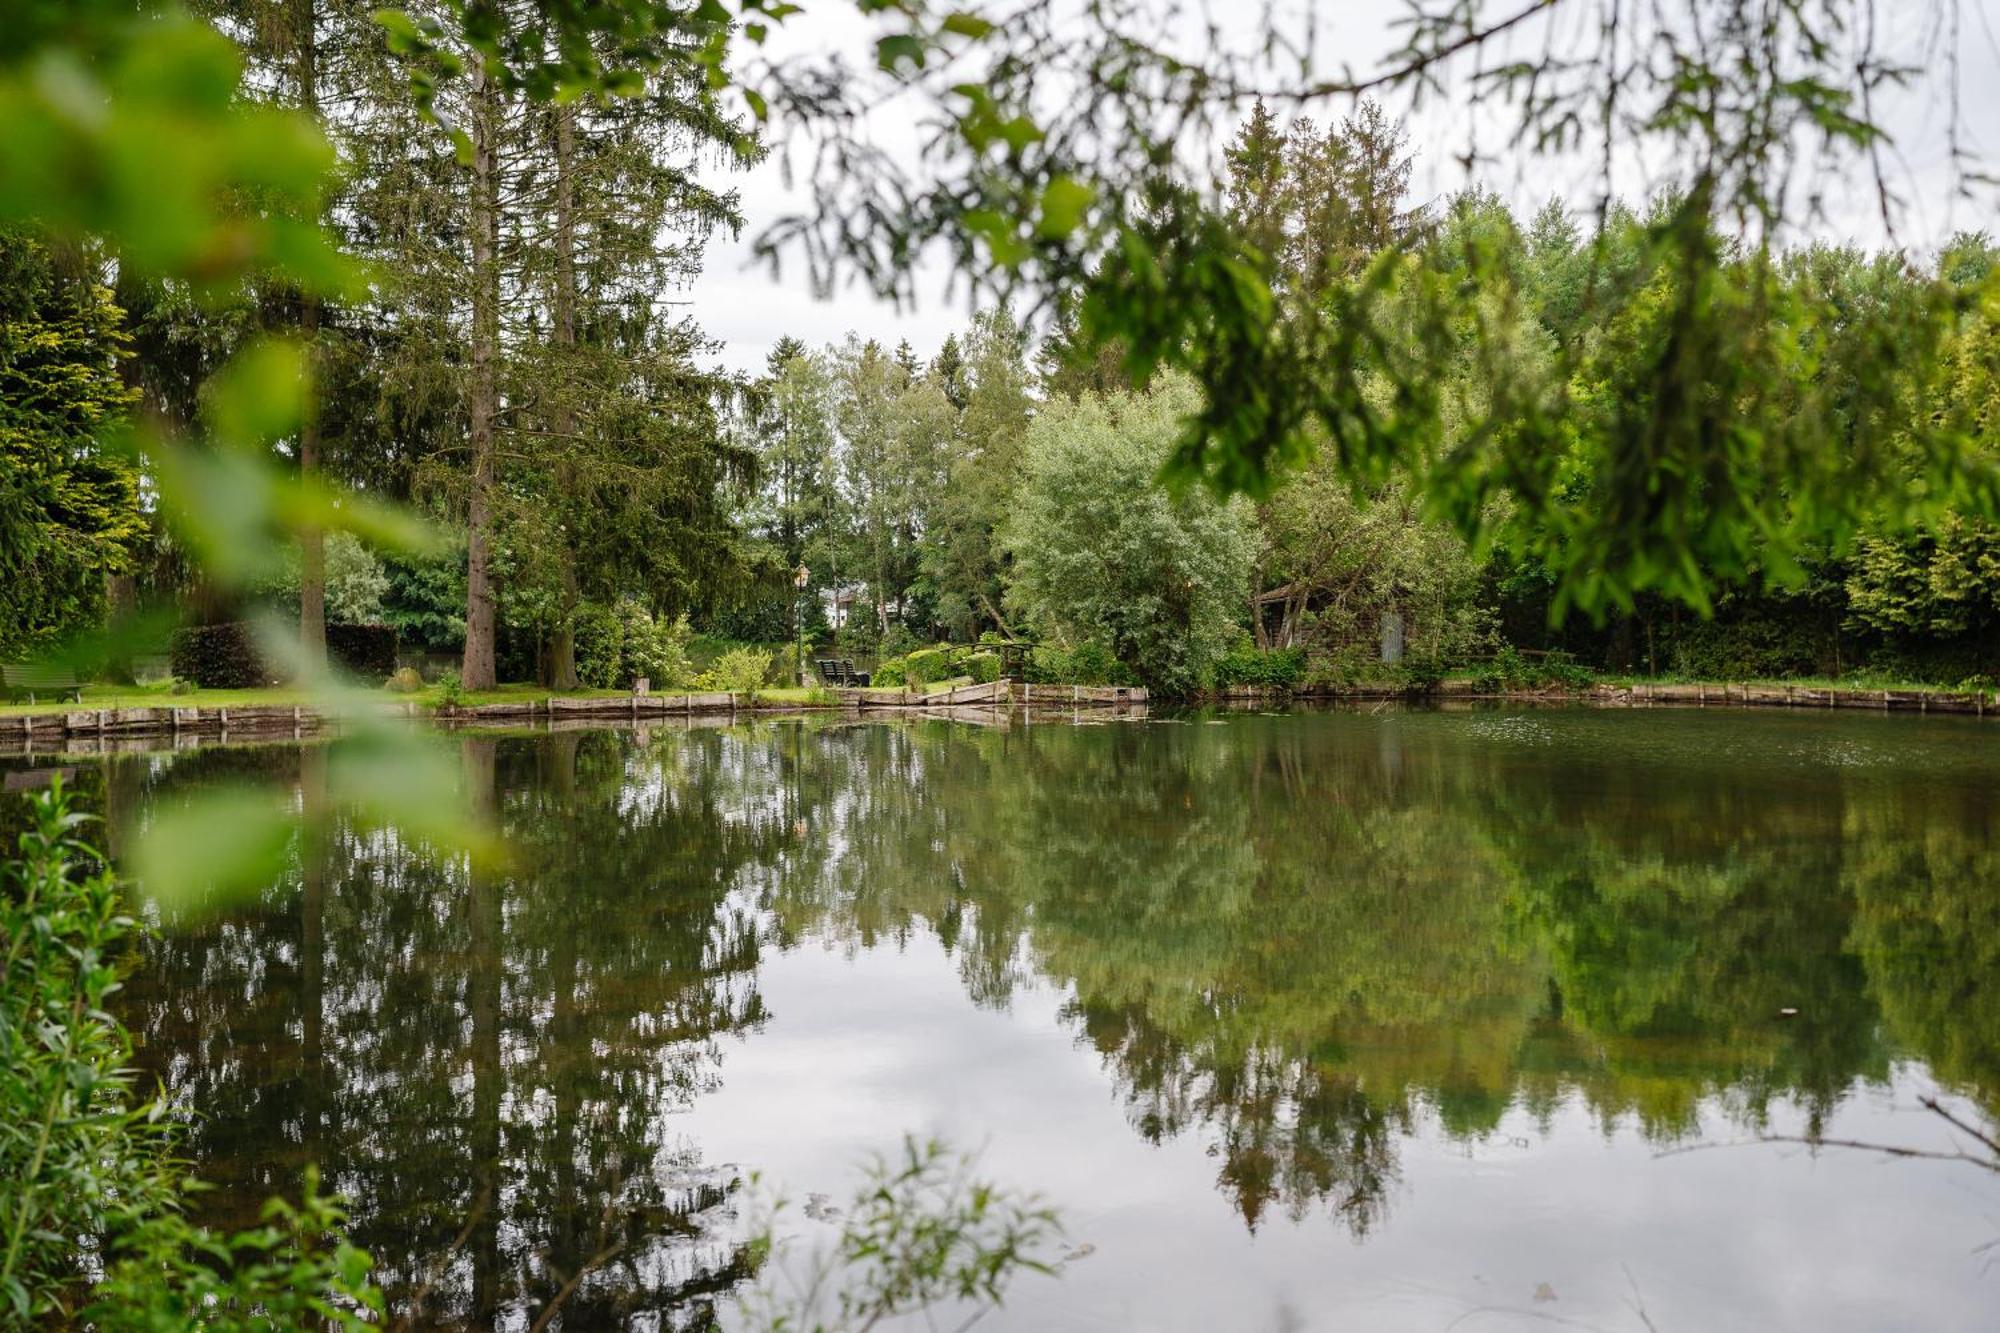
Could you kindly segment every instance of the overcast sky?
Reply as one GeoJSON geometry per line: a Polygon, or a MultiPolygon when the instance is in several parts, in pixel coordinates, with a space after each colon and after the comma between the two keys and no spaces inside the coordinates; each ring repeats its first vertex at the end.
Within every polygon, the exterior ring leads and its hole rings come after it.
{"type": "MultiPolygon", "coordinates": [[[[747,227],[740,241],[721,236],[711,243],[704,272],[686,296],[705,332],[723,344],[718,360],[731,370],[758,371],[777,338],[789,334],[816,345],[839,341],[851,332],[892,345],[905,337],[925,358],[969,317],[964,296],[947,299],[939,266],[922,271],[918,306],[901,311],[852,286],[825,301],[815,300],[796,264],[776,280],[750,264],[750,240],[775,220],[807,208],[803,189],[788,189],[776,157],[728,180],[740,191],[747,227]]],[[[1932,0],[1876,0],[1879,11],[1896,29],[1879,39],[1913,64],[1939,72],[1939,81],[1878,109],[1894,138],[1888,171],[1907,203],[1896,237],[1908,247],[1932,246],[1960,228],[2000,231],[1992,210],[1953,198],[1946,129],[1948,101],[1940,85],[1955,50],[1959,68],[1960,136],[1991,171],[2000,150],[2000,0],[1960,0],[1958,38],[1921,21],[1933,12],[1932,0]]],[[[1469,184],[1459,160],[1471,134],[1488,151],[1501,140],[1515,112],[1507,108],[1474,109],[1460,99],[1435,100],[1414,112],[1400,93],[1384,105],[1405,120],[1417,158],[1412,190],[1419,200],[1441,199],[1469,184]]],[[[1596,160],[1550,160],[1503,154],[1476,169],[1472,179],[1503,196],[1520,212],[1531,212],[1553,194],[1583,201],[1595,196],[1596,160]]],[[[1367,70],[1393,46],[1388,20],[1403,8],[1396,0],[1307,0],[1320,27],[1322,49],[1336,51],[1357,70],[1367,70]]],[[[848,0],[824,0],[785,24],[776,54],[839,51],[863,68],[872,62],[871,29],[848,0]]],[[[1832,238],[1878,246],[1885,237],[1871,186],[1858,177],[1833,188],[1830,215],[1815,231],[1832,238]]],[[[1646,177],[1642,163],[1619,163],[1619,191],[1643,195],[1646,177]]],[[[892,148],[913,149],[909,125],[877,123],[876,130],[892,148]]],[[[1591,5],[1577,1],[1557,9],[1570,23],[1594,22],[1591,5]]],[[[1516,39],[1539,49],[1550,34],[1537,30],[1516,39]]],[[[1228,12],[1254,16],[1257,6],[1241,1],[1228,12]]],[[[1345,106],[1329,105],[1318,118],[1335,119],[1345,106]]],[[[1245,17],[1234,24],[1248,35],[1253,22],[1245,17]]]]}

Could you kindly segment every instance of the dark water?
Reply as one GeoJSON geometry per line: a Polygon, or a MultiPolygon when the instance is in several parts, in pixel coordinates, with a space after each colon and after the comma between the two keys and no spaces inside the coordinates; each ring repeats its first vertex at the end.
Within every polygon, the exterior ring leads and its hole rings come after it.
{"type": "MultiPolygon", "coordinates": [[[[506,876],[430,860],[389,832],[344,831],[306,848],[259,905],[164,934],[127,996],[147,1066],[200,1115],[191,1144],[220,1219],[241,1222],[310,1160],[325,1164],[395,1300],[440,1324],[521,1328],[592,1260],[560,1327],[703,1327],[748,1267],[735,1239],[749,1171],[801,1198],[850,1193],[860,1158],[918,1130],[982,1151],[986,1172],[1047,1196],[1090,1256],[1026,1286],[984,1329],[1970,1329],[2000,1328],[2000,1176],[1969,1166],[1742,1140],[1809,1133],[1940,1149],[1955,1139],[1917,1100],[1931,1091],[1986,1124],[2000,1102],[2000,730],[1979,721],[1663,710],[1255,715],[1083,726],[821,725],[444,739],[518,849],[506,876]]],[[[318,790],[325,749],[286,746],[124,758],[84,782],[116,810],[140,812],[232,775],[318,790]]]]}

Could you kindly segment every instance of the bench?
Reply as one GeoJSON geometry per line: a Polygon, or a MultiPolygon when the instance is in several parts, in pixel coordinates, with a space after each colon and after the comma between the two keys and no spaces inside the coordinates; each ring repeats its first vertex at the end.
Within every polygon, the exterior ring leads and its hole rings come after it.
{"type": "Polygon", "coordinates": [[[47,664],[0,664],[0,683],[10,701],[25,696],[29,703],[37,702],[37,695],[59,697],[66,694],[81,702],[81,685],[70,667],[47,664]]]}
{"type": "Polygon", "coordinates": [[[871,682],[869,673],[856,671],[852,659],[815,659],[816,672],[823,683],[830,686],[849,687],[865,687],[871,682]]]}

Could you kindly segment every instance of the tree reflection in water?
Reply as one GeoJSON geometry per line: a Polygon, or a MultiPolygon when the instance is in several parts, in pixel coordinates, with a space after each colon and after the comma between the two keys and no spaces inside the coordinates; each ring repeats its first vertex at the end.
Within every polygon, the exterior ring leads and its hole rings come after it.
{"type": "MultiPolygon", "coordinates": [[[[491,808],[514,851],[505,873],[434,860],[393,833],[339,827],[299,845],[296,874],[253,908],[165,932],[131,992],[147,1055],[173,1091],[199,1112],[191,1146],[229,1223],[315,1160],[353,1203],[356,1239],[374,1256],[393,1304],[424,1323],[482,1326],[525,1321],[557,1299],[570,1327],[614,1326],[653,1310],[675,1327],[704,1325],[710,1304],[748,1271],[739,1246],[711,1236],[702,1219],[724,1203],[734,1183],[674,1136],[672,1113],[718,1079],[724,1037],[754,1031],[765,1017],[754,979],[760,944],[755,920],[724,902],[733,879],[775,831],[725,816],[713,764],[686,764],[691,781],[647,785],[658,769],[616,734],[558,735],[539,743],[457,739],[467,788],[491,808]]],[[[150,800],[170,800],[222,768],[251,763],[314,800],[325,749],[190,754],[148,778],[150,800]]]]}
{"type": "MultiPolygon", "coordinates": [[[[832,941],[856,956],[928,933],[950,952],[973,1002],[1002,1009],[1028,980],[1063,988],[1065,1021],[1097,1052],[1142,1137],[1196,1137],[1215,1157],[1217,1184],[1248,1227],[1324,1213],[1359,1236],[1388,1223],[1403,1138],[1422,1129],[1477,1142],[1517,1111],[1546,1122],[1569,1103],[1663,1145],[1686,1141],[1717,1111],[1753,1131],[1782,1103],[1803,1105],[1815,1123],[1898,1061],[1919,1061],[1991,1116],[2000,1099],[2000,879],[1991,770],[1970,729],[1809,717],[1744,731],[1739,716],[1559,714],[1240,717],[1225,725],[1030,726],[768,723],[726,730],[450,739],[517,852],[504,874],[431,859],[394,833],[332,825],[260,903],[164,934],[130,996],[149,1062],[200,1118],[191,1145],[223,1214],[248,1207],[318,1160],[345,1194],[394,1299],[439,1324],[525,1323],[563,1293],[566,1322],[594,1328],[656,1310],[670,1326],[699,1326],[749,1262],[718,1217],[735,1180],[674,1135],[674,1114],[720,1080],[727,1043],[769,1023],[756,982],[766,952],[832,941]],[[1869,762],[1824,761],[1830,736],[1869,762]]],[[[248,769],[317,801],[326,751],[311,745],[117,760],[99,783],[108,806],[139,810],[248,769]]]]}

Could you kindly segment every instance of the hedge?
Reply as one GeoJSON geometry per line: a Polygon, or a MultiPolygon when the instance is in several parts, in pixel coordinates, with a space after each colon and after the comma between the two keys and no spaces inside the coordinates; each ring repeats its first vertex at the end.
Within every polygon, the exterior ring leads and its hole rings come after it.
{"type": "Polygon", "coordinates": [[[1001,660],[998,653],[974,649],[963,645],[938,644],[910,652],[907,656],[887,658],[879,662],[872,676],[872,683],[879,686],[922,686],[967,675],[976,683],[992,683],[1000,678],[1001,660]]]}
{"type": "MultiPolygon", "coordinates": [[[[175,635],[169,656],[173,676],[201,688],[227,689],[252,688],[271,683],[275,675],[263,663],[249,625],[239,622],[183,628],[175,635]]],[[[355,675],[371,680],[385,679],[395,671],[399,640],[395,630],[384,625],[327,625],[326,642],[330,661],[355,675]]]]}
{"type": "Polygon", "coordinates": [[[171,671],[176,678],[202,688],[228,689],[251,688],[267,684],[269,677],[254,646],[249,627],[241,622],[188,627],[175,633],[170,652],[171,671]]]}
{"type": "Polygon", "coordinates": [[[329,624],[325,630],[327,651],[330,660],[355,675],[371,681],[379,681],[392,675],[396,671],[399,642],[397,631],[387,625],[329,624]]]}

